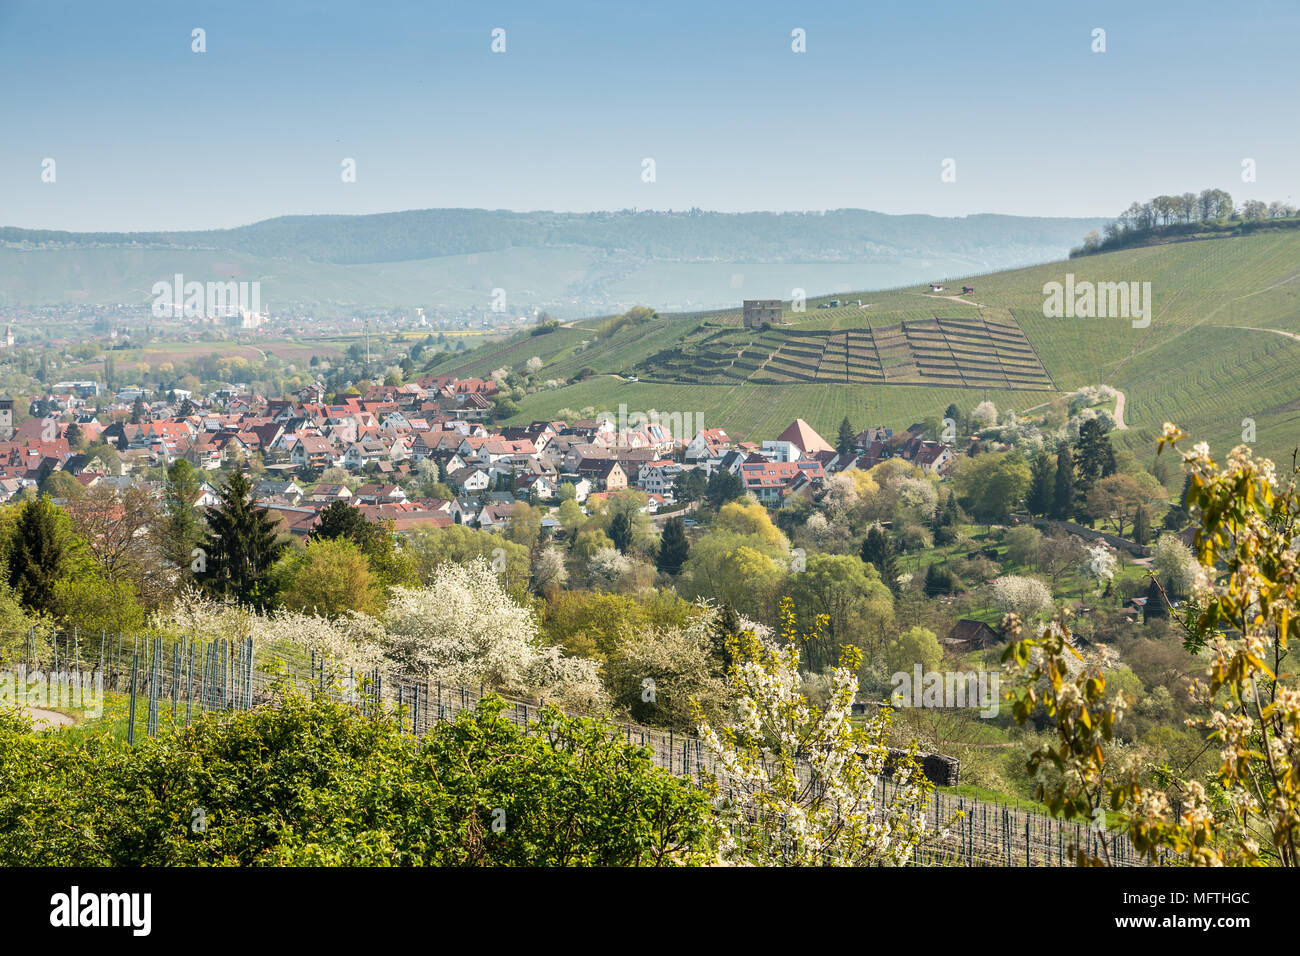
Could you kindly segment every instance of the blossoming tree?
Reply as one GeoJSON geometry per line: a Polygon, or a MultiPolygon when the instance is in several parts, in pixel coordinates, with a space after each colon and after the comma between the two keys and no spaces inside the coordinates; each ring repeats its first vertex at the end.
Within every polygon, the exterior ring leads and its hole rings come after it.
{"type": "Polygon", "coordinates": [[[717,728],[698,714],[698,733],[716,764],[714,786],[727,826],[721,849],[725,860],[761,865],[903,865],[929,834],[925,814],[933,788],[911,754],[894,762],[892,794],[881,800],[877,785],[887,766],[890,712],[886,709],[857,727],[850,718],[862,653],[850,645],[843,647],[839,663],[832,673],[829,699],[824,708],[811,705],[801,690],[800,650],[826,623],[819,618],[812,633],[799,633],[792,602],[787,598],[781,603],[782,641],[778,646],[745,632],[727,639],[731,659],[730,682],[740,716],[733,726],[717,728]]]}

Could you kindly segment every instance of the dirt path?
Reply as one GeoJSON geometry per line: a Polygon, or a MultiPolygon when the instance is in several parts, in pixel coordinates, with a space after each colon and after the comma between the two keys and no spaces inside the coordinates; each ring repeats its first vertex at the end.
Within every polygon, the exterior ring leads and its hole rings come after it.
{"type": "Polygon", "coordinates": [[[929,293],[915,293],[921,296],[958,302],[974,306],[978,308],[984,308],[984,306],[960,295],[941,295],[929,293]]]}
{"type": "Polygon", "coordinates": [[[74,725],[75,721],[71,716],[41,708],[28,707],[27,709],[31,717],[33,729],[41,730],[74,725]]]}
{"type": "Polygon", "coordinates": [[[1126,397],[1125,392],[1115,389],[1117,396],[1114,414],[1117,424],[1117,430],[1128,430],[1128,426],[1125,422],[1124,417],[1124,413],[1126,402],[1126,397]]]}
{"type": "Polygon", "coordinates": [[[1228,326],[1230,328],[1255,331],[1268,332],[1286,337],[1300,342],[1300,334],[1288,332],[1280,330],[1254,327],[1228,326]]]}

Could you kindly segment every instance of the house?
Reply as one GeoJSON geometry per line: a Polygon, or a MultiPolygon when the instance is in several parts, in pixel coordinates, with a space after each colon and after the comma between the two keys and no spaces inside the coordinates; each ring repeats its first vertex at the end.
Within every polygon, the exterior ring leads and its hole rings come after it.
{"type": "Polygon", "coordinates": [[[325,483],[318,483],[307,500],[314,502],[330,503],[337,500],[350,500],[353,496],[351,491],[345,484],[325,483]]]}
{"type": "Polygon", "coordinates": [[[740,475],[746,491],[753,493],[760,503],[770,506],[778,505],[788,492],[804,486],[818,487],[826,479],[820,461],[777,462],[769,461],[759,456],[753,456],[741,466],[740,475]]]}
{"type": "Polygon", "coordinates": [[[305,491],[296,481],[260,480],[253,486],[253,496],[255,500],[276,499],[291,501],[296,504],[305,495],[305,491]]]}
{"type": "Polygon", "coordinates": [[[351,471],[358,471],[363,469],[368,465],[379,461],[390,456],[391,448],[384,442],[373,438],[352,443],[348,448],[343,457],[343,466],[351,471]]]}
{"type": "Polygon", "coordinates": [[[984,622],[971,619],[959,619],[941,643],[959,650],[985,649],[999,644],[1002,639],[998,632],[984,622]]]}
{"type": "Polygon", "coordinates": [[[647,463],[640,468],[637,479],[638,486],[648,494],[670,499],[673,495],[674,484],[678,475],[682,473],[683,467],[680,463],[669,460],[660,460],[647,463]]]}
{"type": "Polygon", "coordinates": [[[555,497],[557,489],[557,484],[545,474],[529,474],[520,479],[516,486],[518,492],[524,496],[534,496],[543,500],[549,500],[555,497]]]}
{"type": "Polygon", "coordinates": [[[485,491],[491,484],[491,479],[487,468],[475,466],[470,466],[448,473],[448,479],[465,493],[475,493],[485,491]]]}
{"type": "Polygon", "coordinates": [[[559,486],[565,484],[572,484],[575,490],[575,500],[580,504],[584,502],[593,491],[593,486],[588,478],[575,474],[561,474],[558,479],[557,486],[557,492],[559,486]]]}
{"type": "Polygon", "coordinates": [[[577,472],[580,476],[588,478],[599,490],[608,492],[623,490],[628,487],[628,481],[627,474],[617,461],[610,459],[595,459],[582,462],[578,467],[577,472]]]}
{"type": "Polygon", "coordinates": [[[312,435],[301,435],[290,452],[290,461],[295,467],[313,470],[323,470],[338,464],[337,450],[328,438],[312,435]]]}
{"type": "Polygon", "coordinates": [[[368,483],[359,486],[355,494],[358,504],[369,505],[403,503],[408,500],[407,494],[400,486],[393,484],[368,483]]]}
{"type": "Polygon", "coordinates": [[[686,446],[683,457],[687,463],[696,463],[706,460],[713,460],[719,458],[731,448],[731,439],[723,429],[719,428],[701,429],[686,446]]]}
{"type": "Polygon", "coordinates": [[[929,284],[930,292],[932,293],[936,293],[944,291],[944,285],[941,283],[937,283],[933,282],[929,284]]]}
{"type": "MultiPolygon", "coordinates": [[[[835,448],[802,419],[797,419],[777,437],[776,442],[787,442],[802,451],[805,456],[811,457],[820,451],[827,451],[834,452],[835,448]]],[[[765,447],[769,444],[764,442],[765,447]]]]}
{"type": "Polygon", "coordinates": [[[782,301],[778,299],[757,299],[753,300],[743,300],[742,308],[743,322],[745,328],[759,328],[765,324],[777,325],[781,323],[782,315],[782,301]]]}

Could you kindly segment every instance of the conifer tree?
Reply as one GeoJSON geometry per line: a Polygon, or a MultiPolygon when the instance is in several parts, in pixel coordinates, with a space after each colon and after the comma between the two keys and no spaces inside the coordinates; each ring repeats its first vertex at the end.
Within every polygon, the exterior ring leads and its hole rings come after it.
{"type": "Polygon", "coordinates": [[[1050,514],[1053,519],[1063,520],[1070,518],[1074,511],[1074,462],[1069,446],[1063,442],[1058,450],[1054,483],[1054,491],[1050,514]]]}
{"type": "Polygon", "coordinates": [[[242,471],[235,471],[230,475],[217,506],[207,510],[208,532],[204,541],[201,568],[198,575],[205,588],[215,594],[233,597],[242,602],[261,607],[270,602],[266,580],[267,572],[283,550],[283,546],[277,539],[275,523],[266,510],[256,507],[251,491],[251,484],[242,471]]]}
{"type": "Polygon", "coordinates": [[[882,581],[896,594],[900,588],[899,575],[893,542],[886,531],[878,523],[870,529],[862,544],[860,556],[863,561],[871,564],[879,574],[882,581]]]}
{"type": "Polygon", "coordinates": [[[684,523],[680,517],[675,516],[668,519],[663,528],[656,564],[659,571],[674,576],[679,573],[689,554],[689,542],[686,536],[684,523]]]}
{"type": "Polygon", "coordinates": [[[7,555],[8,583],[14,590],[23,606],[34,612],[51,612],[55,606],[54,586],[65,570],[69,559],[70,532],[66,518],[46,495],[22,504],[12,532],[7,555]]]}

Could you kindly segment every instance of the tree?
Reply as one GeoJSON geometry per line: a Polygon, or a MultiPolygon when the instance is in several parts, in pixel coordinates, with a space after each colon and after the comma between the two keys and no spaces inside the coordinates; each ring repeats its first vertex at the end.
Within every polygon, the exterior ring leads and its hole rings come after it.
{"type": "Polygon", "coordinates": [[[707,483],[705,497],[709,506],[715,510],[719,509],[725,504],[744,496],[745,492],[743,481],[736,475],[723,468],[716,468],[710,476],[707,483]]]}
{"type": "Polygon", "coordinates": [[[901,634],[889,644],[887,658],[889,668],[895,673],[913,674],[914,667],[919,664],[923,674],[937,672],[942,665],[943,653],[937,637],[933,632],[918,626],[914,626],[901,634]]]}
{"type": "Polygon", "coordinates": [[[62,576],[75,549],[67,517],[46,495],[21,504],[5,552],[9,586],[14,589],[24,607],[34,612],[53,613],[56,607],[55,584],[62,576]]]}
{"type": "Polygon", "coordinates": [[[144,625],[145,615],[130,581],[112,579],[93,570],[57,581],[53,597],[58,616],[65,628],[75,628],[84,633],[130,633],[138,630],[144,625]]]}
{"type": "Polygon", "coordinates": [[[717,609],[709,609],[703,613],[696,613],[685,626],[655,627],[619,645],[605,669],[607,682],[615,705],[626,712],[637,722],[687,731],[693,730],[696,707],[712,718],[722,714],[730,703],[723,676],[717,673],[712,658],[713,630],[717,609]]]}
{"type": "Polygon", "coordinates": [[[168,469],[164,492],[161,551],[171,565],[182,570],[182,574],[188,574],[194,556],[193,551],[202,537],[202,529],[194,506],[200,492],[200,481],[197,471],[190,462],[184,459],[177,459],[168,469]]]}
{"type": "Polygon", "coordinates": [[[849,453],[853,450],[855,439],[855,432],[846,415],[843,419],[839,426],[836,445],[837,450],[841,455],[845,455],[849,453]]]}
{"type": "Polygon", "coordinates": [[[876,524],[871,527],[863,541],[860,551],[861,560],[872,565],[885,585],[896,595],[900,590],[901,585],[895,550],[892,539],[880,525],[876,524]]]}
{"type": "Polygon", "coordinates": [[[145,412],[145,408],[142,396],[138,393],[133,403],[130,418],[130,424],[139,424],[144,420],[145,412]]]}
{"type": "Polygon", "coordinates": [[[904,865],[927,833],[926,812],[933,788],[909,752],[895,769],[897,788],[881,802],[878,787],[888,756],[889,714],[884,710],[858,726],[848,718],[857,693],[862,654],[854,647],[845,647],[832,673],[829,700],[824,707],[810,704],[802,692],[801,647],[814,635],[798,631],[793,604],[787,599],[781,603],[782,644],[767,644],[747,631],[727,641],[733,662],[729,672],[730,694],[744,718],[733,726],[718,729],[700,712],[695,716],[702,743],[726,770],[717,791],[734,795],[722,834],[723,858],[752,865],[904,865]]]}
{"type": "Polygon", "coordinates": [[[77,735],[33,732],[28,719],[0,714],[0,865],[8,866],[513,866],[673,866],[709,863],[716,857],[716,824],[705,791],[657,766],[649,749],[609,734],[607,725],[542,706],[524,729],[501,698],[490,696],[414,741],[406,715],[372,712],[322,696],[311,699],[276,684],[277,706],[256,708],[235,721],[206,716],[152,741],[148,755],[127,758],[118,747],[90,747],[77,735]],[[202,839],[175,821],[192,819],[195,806],[207,811],[202,839]]]}
{"type": "Polygon", "coordinates": [[[615,548],[621,553],[626,554],[631,546],[632,542],[632,531],[630,519],[625,512],[619,512],[613,516],[610,522],[607,533],[615,548]]]}
{"type": "Polygon", "coordinates": [[[1030,514],[1036,516],[1046,516],[1051,512],[1056,481],[1056,462],[1046,449],[1040,449],[1032,461],[1030,487],[1026,499],[1026,507],[1030,514]]]}
{"type": "MultiPolygon", "coordinates": [[[[1293,768],[1300,764],[1300,741],[1292,730],[1300,721],[1300,700],[1294,667],[1285,664],[1289,643],[1300,636],[1300,608],[1295,589],[1294,539],[1300,526],[1300,500],[1293,480],[1280,478],[1269,460],[1253,458],[1248,448],[1239,447],[1225,466],[1218,465],[1203,442],[1183,455],[1192,480],[1188,503],[1199,518],[1195,550],[1201,578],[1192,605],[1179,621],[1187,649],[1208,657],[1202,692],[1195,697],[1194,725],[1222,761],[1205,776],[1168,782],[1183,807],[1175,812],[1165,787],[1153,788],[1121,761],[1110,759],[1126,703],[1107,696],[1106,677],[1095,668],[1066,665],[1071,631],[1061,620],[1011,645],[1004,657],[1022,673],[1014,714],[1021,724],[1036,716],[1040,704],[1055,726],[1055,737],[1032,754],[1027,769],[1034,776],[1039,766],[1070,767],[1073,772],[1040,778],[1039,797],[1066,819],[1088,818],[1109,808],[1118,813],[1133,845],[1152,862],[1168,852],[1195,866],[1260,865],[1300,866],[1300,793],[1295,786],[1293,768]]],[[[1071,855],[1081,866],[1111,863],[1103,840],[1099,859],[1078,846],[1071,855]]],[[[1186,434],[1168,423],[1160,447],[1177,449],[1186,434]]]]}
{"type": "Polygon", "coordinates": [[[1152,579],[1145,593],[1146,600],[1143,609],[1143,619],[1145,623],[1155,620],[1167,620],[1169,616],[1169,609],[1166,603],[1166,599],[1157,581],[1152,579]]]}
{"type": "Polygon", "coordinates": [[[1151,525],[1151,512],[1149,506],[1144,502],[1138,505],[1134,518],[1133,539],[1138,545],[1146,545],[1150,543],[1152,530],[1151,525]]]}
{"type": "Polygon", "coordinates": [[[78,423],[74,421],[69,424],[65,431],[64,436],[67,441],[70,448],[75,451],[80,451],[85,439],[84,431],[78,423]]]}
{"type": "Polygon", "coordinates": [[[955,493],[951,491],[945,497],[943,505],[936,509],[931,527],[934,543],[941,546],[949,544],[957,540],[960,521],[960,517],[955,493]]]}
{"type": "Polygon", "coordinates": [[[234,471],[230,475],[215,507],[207,509],[208,530],[201,548],[196,577],[209,592],[261,607],[269,603],[271,596],[266,585],[267,573],[283,551],[284,545],[277,541],[276,523],[266,510],[257,507],[252,495],[251,485],[242,471],[234,471]]]}
{"type": "Polygon", "coordinates": [[[674,576],[679,574],[689,555],[690,545],[686,535],[684,522],[680,517],[674,516],[665,521],[655,565],[660,572],[674,576]]]}
{"type": "Polygon", "coordinates": [[[382,608],[383,598],[366,557],[358,546],[346,538],[310,540],[303,552],[283,558],[277,570],[281,585],[281,602],[288,609],[334,618],[349,612],[376,613],[382,608]]]}
{"type": "Polygon", "coordinates": [[[1058,449],[1054,479],[1054,488],[1050,511],[1050,517],[1059,520],[1069,519],[1074,513],[1075,500],[1074,479],[1074,463],[1072,454],[1068,445],[1063,441],[1058,449]]]}
{"type": "Polygon", "coordinates": [[[682,503],[687,503],[700,500],[704,497],[709,483],[702,468],[691,468],[683,470],[676,475],[673,485],[675,501],[682,503]]]}
{"type": "Polygon", "coordinates": [[[939,595],[947,595],[955,593],[959,586],[955,575],[946,567],[936,562],[928,565],[924,583],[924,590],[926,595],[932,597],[939,595]]]}
{"type": "Polygon", "coordinates": [[[1023,621],[1033,619],[1047,610],[1052,606],[1052,595],[1047,586],[1037,578],[1013,575],[1005,575],[994,580],[991,585],[991,595],[994,605],[1005,614],[1014,613],[1023,621]]]}
{"type": "Polygon", "coordinates": [[[484,686],[512,695],[534,695],[590,712],[601,712],[609,704],[593,660],[563,656],[559,647],[547,647],[537,640],[536,616],[530,606],[511,597],[486,562],[477,559],[465,565],[447,563],[439,565],[428,588],[394,588],[384,617],[388,655],[411,679],[440,681],[451,685],[484,686]]]}
{"type": "Polygon", "coordinates": [[[984,522],[1006,521],[1012,511],[1022,504],[1031,480],[1030,469],[1017,453],[986,452],[973,458],[962,458],[955,464],[953,477],[962,505],[971,515],[984,522]]]}
{"type": "Polygon", "coordinates": [[[804,570],[790,576],[789,593],[800,615],[799,622],[818,634],[805,644],[805,662],[812,671],[818,672],[835,665],[840,647],[850,644],[864,649],[881,644],[883,635],[894,622],[893,595],[874,567],[849,555],[812,554],[804,570]],[[824,623],[820,628],[814,626],[819,619],[824,623]]]}
{"type": "Polygon", "coordinates": [[[1125,529],[1136,520],[1138,512],[1150,499],[1151,491],[1143,487],[1139,480],[1127,473],[1119,473],[1100,479],[1089,490],[1086,498],[1087,512],[1093,519],[1107,519],[1114,522],[1119,536],[1123,537],[1125,529]]]}
{"type": "Polygon", "coordinates": [[[1105,435],[1101,419],[1094,418],[1086,421],[1081,425],[1075,460],[1079,492],[1085,500],[1095,482],[1114,473],[1115,465],[1113,450],[1109,438],[1105,435]]]}
{"type": "Polygon", "coordinates": [[[328,540],[345,539],[362,548],[371,541],[377,530],[376,526],[369,521],[361,510],[344,500],[336,500],[321,511],[310,536],[314,540],[328,540]]]}

